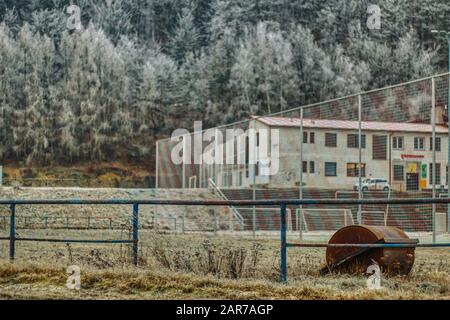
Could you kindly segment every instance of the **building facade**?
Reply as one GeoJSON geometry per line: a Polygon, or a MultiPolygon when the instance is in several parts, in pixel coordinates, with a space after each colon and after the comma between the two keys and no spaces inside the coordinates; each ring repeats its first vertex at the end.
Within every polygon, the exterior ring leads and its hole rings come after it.
{"type": "MultiPolygon", "coordinates": [[[[308,187],[343,190],[352,189],[359,180],[359,122],[355,121],[312,119],[303,119],[303,125],[299,118],[274,117],[255,117],[250,123],[250,129],[278,130],[279,138],[278,152],[279,168],[277,173],[272,175],[262,174],[261,165],[225,166],[218,170],[217,182],[222,187],[248,187],[254,184],[259,187],[293,187],[299,185],[301,171],[303,186],[308,187]]],[[[387,181],[392,189],[402,191],[416,191],[432,188],[433,152],[433,126],[429,123],[406,123],[361,121],[361,175],[363,179],[382,179],[387,181]]],[[[435,183],[437,188],[445,188],[449,185],[447,179],[448,161],[448,128],[444,119],[444,112],[436,107],[435,133],[436,161],[435,183]]],[[[248,164],[249,139],[239,152],[244,153],[248,164]]],[[[270,134],[264,138],[270,139],[270,134]]],[[[266,143],[271,147],[271,141],[266,143]]]]}

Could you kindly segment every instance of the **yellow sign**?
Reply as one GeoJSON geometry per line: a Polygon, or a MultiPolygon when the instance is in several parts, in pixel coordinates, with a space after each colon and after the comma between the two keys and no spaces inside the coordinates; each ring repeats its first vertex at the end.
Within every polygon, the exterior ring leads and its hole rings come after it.
{"type": "Polygon", "coordinates": [[[417,163],[408,163],[407,166],[407,173],[417,173],[417,163]]]}
{"type": "Polygon", "coordinates": [[[427,180],[425,179],[421,179],[420,182],[420,189],[425,189],[427,185],[427,180]]]}

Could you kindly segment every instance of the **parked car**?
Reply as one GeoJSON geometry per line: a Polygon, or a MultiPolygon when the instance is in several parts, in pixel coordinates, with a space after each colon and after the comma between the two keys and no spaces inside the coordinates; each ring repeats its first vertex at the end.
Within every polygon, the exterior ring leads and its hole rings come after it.
{"type": "MultiPolygon", "coordinates": [[[[388,191],[390,190],[390,186],[387,180],[386,179],[372,178],[367,178],[362,181],[361,186],[361,190],[363,191],[376,190],[388,191]]],[[[359,183],[355,183],[353,187],[354,190],[359,190],[359,183]]]]}

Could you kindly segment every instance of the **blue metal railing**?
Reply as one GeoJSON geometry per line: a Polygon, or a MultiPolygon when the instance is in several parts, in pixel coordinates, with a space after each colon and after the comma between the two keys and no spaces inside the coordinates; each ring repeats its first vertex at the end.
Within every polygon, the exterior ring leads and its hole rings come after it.
{"type": "Polygon", "coordinates": [[[14,261],[15,253],[15,242],[20,241],[26,241],[80,243],[128,243],[132,244],[132,256],[134,265],[138,265],[138,256],[139,226],[138,221],[139,205],[171,205],[194,206],[254,206],[258,205],[271,206],[279,206],[280,210],[280,238],[281,242],[280,253],[280,281],[284,284],[287,280],[287,248],[292,247],[350,247],[373,248],[394,247],[399,248],[422,247],[450,247],[450,243],[416,244],[334,244],[312,243],[287,243],[287,205],[353,205],[388,204],[450,204],[450,198],[386,199],[302,199],[250,200],[159,200],[155,199],[149,200],[116,199],[108,200],[55,199],[51,200],[4,200],[0,199],[0,205],[10,205],[10,233],[9,237],[0,237],[0,240],[10,240],[10,259],[14,261]],[[29,238],[17,237],[15,232],[16,208],[19,205],[132,205],[132,240],[111,240],[69,239],[29,238]]]}
{"type": "Polygon", "coordinates": [[[79,204],[126,204],[129,202],[118,202],[114,200],[110,200],[94,201],[73,199],[71,200],[0,200],[0,204],[9,205],[10,211],[10,224],[9,237],[0,237],[0,240],[6,240],[10,242],[9,258],[12,262],[15,258],[15,248],[16,242],[21,241],[43,242],[66,243],[83,243],[106,244],[122,244],[127,243],[132,244],[132,257],[134,266],[138,264],[138,221],[139,203],[133,202],[132,219],[132,240],[115,239],[111,240],[101,239],[66,239],[44,238],[16,237],[16,206],[21,205],[52,204],[70,205],[79,204]]]}

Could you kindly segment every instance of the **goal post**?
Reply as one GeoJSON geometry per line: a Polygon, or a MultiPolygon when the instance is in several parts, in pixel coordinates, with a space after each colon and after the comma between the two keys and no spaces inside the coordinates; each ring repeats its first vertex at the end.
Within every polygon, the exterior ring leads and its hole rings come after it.
{"type": "Polygon", "coordinates": [[[188,182],[188,188],[191,189],[195,189],[197,186],[197,177],[195,174],[194,176],[190,176],[188,182]]]}

